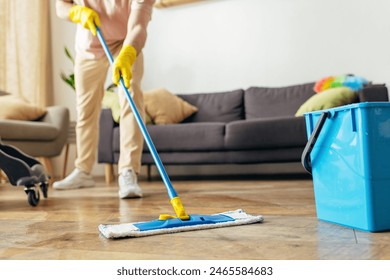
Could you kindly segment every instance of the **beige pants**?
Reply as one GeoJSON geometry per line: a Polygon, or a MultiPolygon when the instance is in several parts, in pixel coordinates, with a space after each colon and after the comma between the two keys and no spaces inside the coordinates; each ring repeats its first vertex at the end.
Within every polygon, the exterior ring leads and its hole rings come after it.
{"type": "MultiPolygon", "coordinates": [[[[75,65],[75,80],[77,100],[77,124],[76,128],[77,150],[77,157],[75,161],[75,166],[85,172],[90,173],[96,160],[98,138],[99,118],[105,83],[109,66],[108,58],[104,57],[102,59],[94,60],[80,58],[76,58],[75,65]]],[[[136,173],[140,173],[142,152],[143,146],[143,137],[133,114],[131,110],[127,99],[123,90],[119,86],[119,99],[121,108],[120,125],[120,155],[118,165],[119,172],[123,169],[133,169],[136,173]]],[[[133,100],[138,109],[141,116],[144,120],[145,116],[141,83],[143,72],[143,56],[140,52],[133,67],[133,75],[130,92],[133,100]]]]}

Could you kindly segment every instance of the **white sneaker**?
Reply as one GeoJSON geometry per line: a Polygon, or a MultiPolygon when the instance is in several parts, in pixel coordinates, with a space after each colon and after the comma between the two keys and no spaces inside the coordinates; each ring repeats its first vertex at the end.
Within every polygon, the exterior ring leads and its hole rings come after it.
{"type": "Polygon", "coordinates": [[[93,179],[92,175],[88,174],[81,170],[76,168],[67,177],[60,181],[54,182],[53,184],[53,188],[57,190],[64,190],[80,188],[85,187],[91,187],[95,186],[95,183],[93,179]]]}
{"type": "Polygon", "coordinates": [[[137,198],[142,197],[142,191],[137,182],[137,176],[135,172],[131,169],[126,169],[121,172],[118,179],[119,189],[119,197],[123,199],[126,198],[137,198]]]}

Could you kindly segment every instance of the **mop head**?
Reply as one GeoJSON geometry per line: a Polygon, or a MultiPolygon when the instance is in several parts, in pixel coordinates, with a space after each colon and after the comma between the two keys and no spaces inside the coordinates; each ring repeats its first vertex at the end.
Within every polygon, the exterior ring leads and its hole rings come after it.
{"type": "Polygon", "coordinates": [[[211,215],[196,215],[198,214],[190,215],[190,220],[182,220],[178,218],[174,218],[165,220],[155,220],[144,222],[131,223],[107,225],[100,224],[98,228],[103,237],[110,238],[140,237],[161,234],[182,232],[223,227],[244,225],[262,222],[264,217],[260,216],[253,216],[248,214],[239,208],[238,210],[232,211],[211,215]]]}

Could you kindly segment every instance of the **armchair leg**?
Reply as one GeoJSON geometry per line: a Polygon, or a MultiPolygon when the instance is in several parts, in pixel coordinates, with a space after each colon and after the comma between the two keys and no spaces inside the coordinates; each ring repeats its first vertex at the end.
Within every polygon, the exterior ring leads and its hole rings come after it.
{"type": "Polygon", "coordinates": [[[8,181],[8,179],[5,173],[0,169],[0,183],[3,183],[3,181],[6,182],[8,181]]]}
{"type": "Polygon", "coordinates": [[[105,164],[105,178],[106,184],[110,184],[113,180],[114,178],[114,174],[113,165],[111,164],[105,164]]]}
{"type": "Polygon", "coordinates": [[[66,173],[68,160],[69,147],[69,143],[68,142],[65,146],[64,164],[63,167],[62,179],[64,179],[66,177],[66,173]]]}
{"type": "Polygon", "coordinates": [[[49,175],[51,177],[49,181],[50,185],[53,182],[54,178],[52,163],[50,158],[46,157],[40,157],[39,159],[49,175]]]}

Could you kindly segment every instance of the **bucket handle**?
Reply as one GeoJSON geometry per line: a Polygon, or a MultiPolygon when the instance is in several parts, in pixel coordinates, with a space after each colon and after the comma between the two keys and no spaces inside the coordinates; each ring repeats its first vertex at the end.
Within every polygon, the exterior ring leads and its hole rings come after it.
{"type": "Polygon", "coordinates": [[[312,170],[312,166],[310,158],[310,154],[313,149],[316,142],[321,131],[326,120],[330,114],[329,112],[322,112],[322,113],[306,145],[302,154],[301,161],[302,164],[306,171],[311,174],[312,170]]]}

